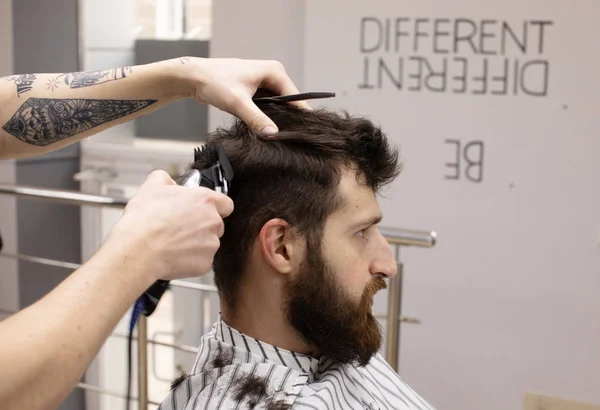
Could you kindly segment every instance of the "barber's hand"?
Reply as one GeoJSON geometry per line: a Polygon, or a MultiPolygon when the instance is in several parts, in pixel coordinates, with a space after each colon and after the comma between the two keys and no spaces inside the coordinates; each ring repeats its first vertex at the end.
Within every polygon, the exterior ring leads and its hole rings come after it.
{"type": "Polygon", "coordinates": [[[152,276],[150,280],[165,279],[169,280],[203,275],[211,269],[214,256],[220,244],[219,238],[223,235],[223,219],[233,211],[233,201],[225,195],[203,187],[180,187],[165,171],[153,171],[126,206],[123,217],[114,227],[108,241],[117,241],[118,246],[132,246],[131,257],[144,262],[142,266],[152,266],[148,274],[152,276]]]}
{"type": "MultiPolygon", "coordinates": [[[[276,61],[229,59],[214,59],[192,58],[183,66],[191,77],[191,83],[195,91],[195,96],[198,101],[206,103],[228,112],[240,118],[258,134],[269,135],[278,132],[276,125],[253,103],[252,98],[258,88],[266,88],[276,95],[295,94],[299,92],[287,73],[283,65],[276,61]]],[[[294,104],[309,109],[307,102],[295,102],[294,104]]]]}

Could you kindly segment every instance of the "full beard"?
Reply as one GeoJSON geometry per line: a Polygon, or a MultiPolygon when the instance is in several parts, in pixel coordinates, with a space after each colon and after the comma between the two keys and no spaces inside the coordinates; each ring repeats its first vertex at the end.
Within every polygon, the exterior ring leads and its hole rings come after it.
{"type": "Polygon", "coordinates": [[[323,259],[319,247],[308,246],[306,259],[299,271],[297,277],[288,284],[286,291],[288,304],[287,309],[287,319],[294,328],[305,341],[316,346],[322,354],[344,364],[354,363],[364,367],[379,350],[382,342],[381,328],[371,311],[373,297],[376,292],[387,287],[382,277],[375,277],[366,287],[359,303],[350,298],[336,281],[334,273],[323,259]]]}

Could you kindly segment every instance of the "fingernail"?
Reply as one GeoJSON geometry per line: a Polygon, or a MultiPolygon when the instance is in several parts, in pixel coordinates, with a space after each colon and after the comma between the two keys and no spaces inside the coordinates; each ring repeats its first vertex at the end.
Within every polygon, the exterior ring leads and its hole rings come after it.
{"type": "Polygon", "coordinates": [[[274,127],[270,125],[269,125],[264,128],[263,127],[262,134],[265,135],[272,135],[276,133],[277,131],[278,130],[274,127]]]}

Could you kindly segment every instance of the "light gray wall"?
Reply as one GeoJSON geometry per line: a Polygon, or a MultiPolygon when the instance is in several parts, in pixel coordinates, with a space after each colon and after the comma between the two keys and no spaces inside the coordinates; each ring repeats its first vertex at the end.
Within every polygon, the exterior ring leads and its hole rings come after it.
{"type": "Polygon", "coordinates": [[[403,172],[380,200],[385,226],[436,230],[440,240],[433,250],[406,249],[401,253],[404,264],[403,313],[421,318],[421,325],[402,324],[400,371],[403,379],[437,408],[501,410],[520,409],[526,393],[537,392],[569,400],[600,404],[600,248],[598,244],[600,197],[599,183],[600,121],[596,108],[600,86],[596,73],[598,33],[595,20],[600,8],[598,1],[579,1],[575,10],[569,1],[517,0],[489,3],[474,0],[401,2],[392,0],[373,2],[346,2],[343,8],[335,0],[307,0],[305,42],[305,85],[310,89],[332,89],[339,97],[314,103],[367,116],[380,125],[394,144],[400,146],[404,164],[403,172]],[[527,95],[522,88],[541,90],[545,80],[544,71],[532,69],[519,77],[515,93],[515,74],[502,73],[503,68],[535,62],[549,62],[548,93],[544,96],[527,95]],[[504,21],[519,33],[528,24],[526,52],[507,41],[504,53],[501,30],[504,21]],[[460,38],[470,20],[479,37],[474,43],[477,53],[463,43],[454,50],[451,32],[460,38]],[[402,80],[401,89],[384,76],[379,89],[378,67],[388,67],[395,78],[402,80]],[[455,180],[456,145],[447,141],[461,142],[460,177],[455,180]],[[485,143],[484,155],[479,157],[477,150],[465,151],[468,143],[485,143]],[[361,36],[361,20],[367,17],[378,18],[382,25],[365,25],[361,36]],[[445,90],[431,73],[446,70],[445,90]],[[536,21],[551,21],[542,34],[532,23],[536,21]],[[484,91],[480,79],[485,69],[490,79],[484,91]],[[503,95],[500,77],[506,75],[508,95],[503,95]],[[472,168],[466,158],[483,164],[472,168]],[[466,75],[464,95],[460,76],[466,75]],[[368,50],[379,42],[379,50],[368,50]]]}
{"type": "MultiPolygon", "coordinates": [[[[280,61],[285,66],[288,73],[298,88],[303,92],[304,64],[304,44],[305,0],[286,1],[280,0],[255,0],[251,2],[243,0],[221,0],[213,2],[213,15],[210,57],[227,58],[263,59],[280,61]]],[[[231,120],[230,115],[214,107],[209,107],[209,132],[231,120]]]]}
{"type": "MultiPolygon", "coordinates": [[[[13,44],[15,73],[69,72],[78,70],[78,0],[18,0],[13,4],[13,44]]],[[[23,199],[18,199],[16,203],[19,253],[72,262],[80,262],[80,226],[79,211],[77,207],[23,199]]],[[[79,168],[79,147],[75,145],[50,154],[16,162],[16,180],[17,184],[63,189],[79,189],[78,184],[74,182],[72,176],[79,168]]],[[[69,270],[24,262],[18,264],[20,308],[24,308],[46,294],[69,274],[69,270]]],[[[84,408],[83,394],[81,390],[75,390],[61,406],[61,410],[80,410],[84,408]]]]}

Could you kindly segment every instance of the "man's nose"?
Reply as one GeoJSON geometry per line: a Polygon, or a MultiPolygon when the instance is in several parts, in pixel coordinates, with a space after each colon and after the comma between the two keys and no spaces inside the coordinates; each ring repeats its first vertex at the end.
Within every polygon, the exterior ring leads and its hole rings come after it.
{"type": "Polygon", "coordinates": [[[393,252],[389,244],[382,235],[382,243],[378,252],[372,263],[371,268],[371,274],[376,275],[382,275],[388,278],[393,278],[397,273],[397,262],[394,257],[393,252]]]}

